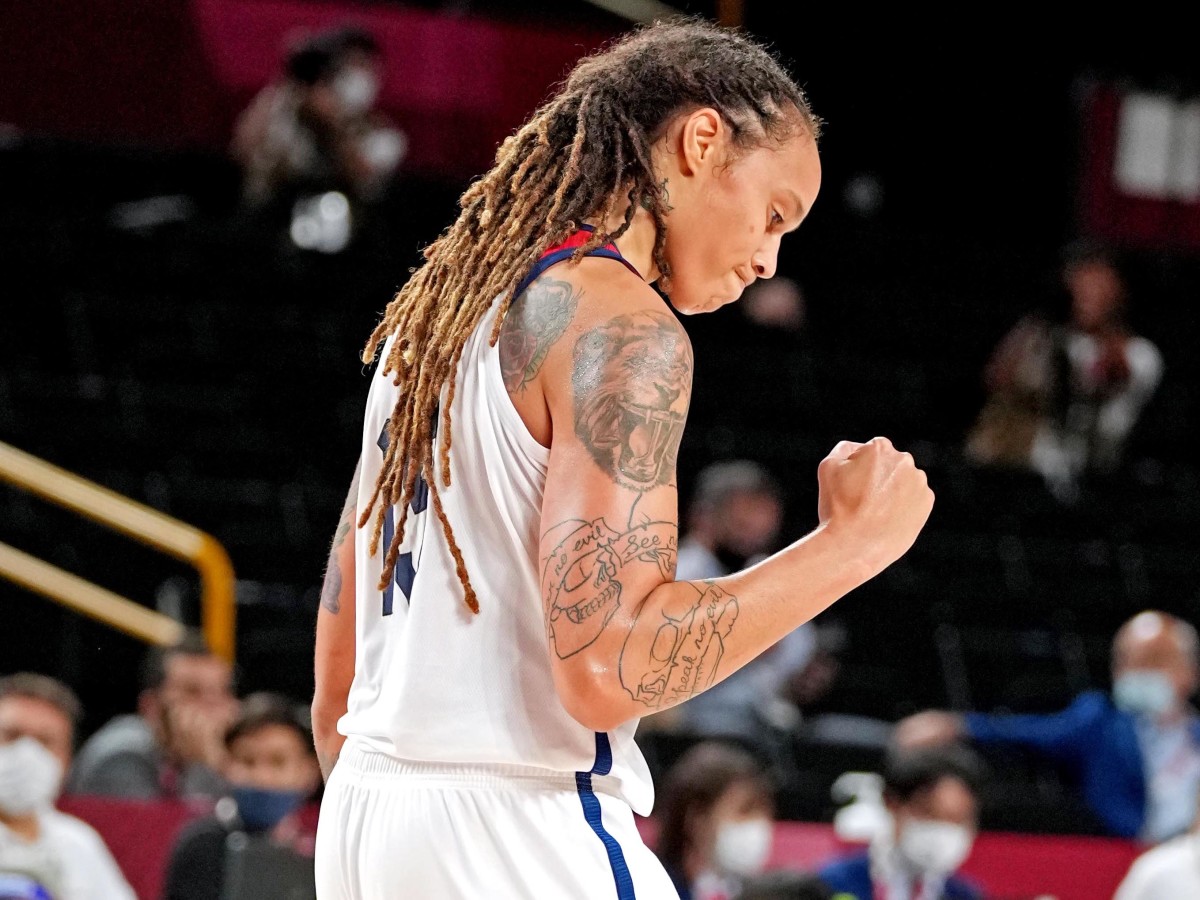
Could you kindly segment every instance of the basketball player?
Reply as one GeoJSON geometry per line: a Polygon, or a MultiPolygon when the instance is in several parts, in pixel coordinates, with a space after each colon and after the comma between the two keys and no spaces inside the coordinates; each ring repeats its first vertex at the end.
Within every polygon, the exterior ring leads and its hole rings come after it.
{"type": "Polygon", "coordinates": [[[933,496],[914,460],[883,438],[838,444],[819,467],[819,527],[749,570],[704,582],[674,581],[678,528],[676,458],[691,396],[692,348],[674,313],[702,313],[736,300],[748,283],[774,275],[780,241],[808,215],[820,189],[819,122],[801,90],[768,51],[740,34],[702,22],[678,20],[641,28],[578,64],[557,94],[500,147],[494,167],[463,194],[459,219],[425,250],[425,260],[388,306],[362,357],[378,364],[366,404],[361,457],[332,547],[317,628],[314,727],[327,782],[318,829],[316,871],[320,900],[407,898],[675,898],[672,883],[635,828],[634,813],[650,814],[654,791],[633,735],[640,716],[678,704],[712,686],[906,553],[931,512],[933,496]]]}

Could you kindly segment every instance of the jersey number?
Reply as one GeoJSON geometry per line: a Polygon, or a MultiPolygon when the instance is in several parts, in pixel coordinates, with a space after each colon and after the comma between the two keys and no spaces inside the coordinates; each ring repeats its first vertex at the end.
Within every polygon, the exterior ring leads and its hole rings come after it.
{"type": "MultiPolygon", "coordinates": [[[[416,573],[412,551],[402,553],[398,556],[392,581],[382,593],[382,615],[387,616],[392,615],[393,609],[395,588],[399,588],[404,595],[407,602],[411,602],[411,595],[416,573]]],[[[428,506],[428,485],[423,476],[419,474],[414,487],[413,497],[410,502],[409,533],[413,535],[414,517],[423,514],[428,506]]],[[[385,516],[383,532],[383,547],[390,548],[395,532],[395,509],[389,506],[385,516]]],[[[377,441],[377,446],[385,453],[389,444],[388,427],[385,423],[377,441]]],[[[436,439],[438,412],[435,406],[430,439],[436,439]]]]}

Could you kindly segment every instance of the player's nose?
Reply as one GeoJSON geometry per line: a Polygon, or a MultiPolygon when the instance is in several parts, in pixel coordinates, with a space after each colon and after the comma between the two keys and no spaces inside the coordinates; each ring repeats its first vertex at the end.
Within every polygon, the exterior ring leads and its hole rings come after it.
{"type": "Polygon", "coordinates": [[[777,268],[778,252],[778,243],[774,241],[756,251],[752,258],[751,265],[756,277],[762,279],[768,279],[774,276],[777,268]]]}

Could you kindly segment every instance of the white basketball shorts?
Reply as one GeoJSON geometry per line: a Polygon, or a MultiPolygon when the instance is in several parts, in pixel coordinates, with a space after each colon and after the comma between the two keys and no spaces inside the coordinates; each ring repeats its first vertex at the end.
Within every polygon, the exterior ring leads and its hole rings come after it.
{"type": "Polygon", "coordinates": [[[324,791],[317,830],[315,868],[318,900],[594,900],[678,900],[678,895],[661,863],[642,839],[626,801],[603,790],[590,773],[559,775],[528,767],[441,765],[402,761],[363,747],[351,739],[345,744],[324,791]]]}

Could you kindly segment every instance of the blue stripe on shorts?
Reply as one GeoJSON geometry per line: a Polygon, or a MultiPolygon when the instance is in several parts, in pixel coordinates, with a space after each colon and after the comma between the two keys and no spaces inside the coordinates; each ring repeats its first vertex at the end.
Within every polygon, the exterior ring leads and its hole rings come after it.
{"type": "Polygon", "coordinates": [[[637,900],[632,880],[621,846],[614,837],[606,831],[602,822],[600,803],[592,788],[592,774],[606,775],[611,771],[612,763],[611,748],[607,733],[597,732],[596,737],[596,761],[590,772],[576,772],[577,787],[586,820],[605,846],[614,878],[617,900],[637,900]]]}

